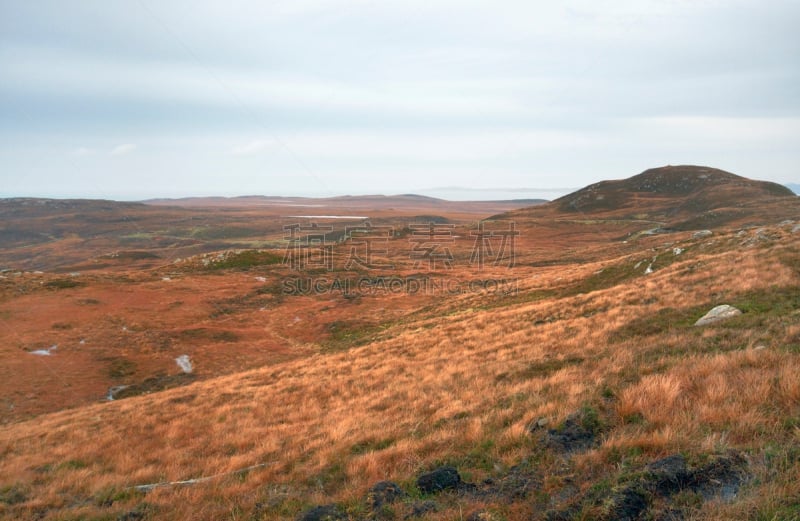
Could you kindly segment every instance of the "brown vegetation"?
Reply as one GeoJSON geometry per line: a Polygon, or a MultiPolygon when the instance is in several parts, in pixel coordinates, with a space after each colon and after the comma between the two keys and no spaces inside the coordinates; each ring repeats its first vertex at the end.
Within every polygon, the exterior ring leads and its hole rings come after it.
{"type": "MultiPolygon", "coordinates": [[[[568,223],[533,219],[523,229],[561,231],[521,238],[517,267],[487,269],[480,276],[513,278],[519,291],[513,294],[477,293],[422,295],[283,295],[271,285],[291,274],[277,264],[207,271],[199,260],[159,269],[78,276],[81,286],[52,288],[45,283],[59,276],[28,274],[3,279],[0,305],[3,424],[0,428],[0,516],[16,519],[293,519],[313,506],[334,503],[352,519],[367,519],[369,487],[382,479],[397,482],[409,495],[373,514],[399,520],[430,500],[435,506],[424,519],[456,521],[480,510],[483,519],[541,519],[561,515],[569,519],[610,519],[625,501],[641,499],[646,465],[671,454],[682,453],[693,472],[717,476],[735,462],[737,487],[734,499],[714,495],[698,484],[651,500],[654,513],[678,512],[687,519],[796,519],[800,504],[800,265],[800,234],[774,222],[761,230],[717,229],[712,237],[694,238],[690,232],[623,238],[643,223],[568,223]],[[187,352],[197,364],[194,383],[112,402],[96,403],[111,385],[180,372],[172,359],[187,352]],[[416,490],[415,477],[440,465],[452,465],[472,487],[427,496],[416,490]],[[589,444],[572,452],[547,441],[568,428],[576,420],[590,433],[589,444]],[[739,317],[701,328],[691,325],[708,309],[724,302],[744,311],[739,317]],[[24,353],[53,343],[60,347],[50,358],[24,353]],[[209,480],[137,490],[136,486],[204,478],[209,480]],[[553,252],[554,246],[567,244],[570,251],[553,252]]],[[[395,247],[398,274],[423,276],[395,247]]],[[[462,264],[445,275],[463,281],[476,276],[462,264]]],[[[469,256],[469,247],[455,250],[456,259],[469,256]]]]}

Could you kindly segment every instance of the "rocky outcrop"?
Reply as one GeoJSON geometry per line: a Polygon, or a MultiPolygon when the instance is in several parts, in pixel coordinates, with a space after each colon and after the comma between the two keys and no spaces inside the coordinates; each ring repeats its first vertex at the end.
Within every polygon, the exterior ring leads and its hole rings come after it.
{"type": "Polygon", "coordinates": [[[703,326],[725,320],[733,317],[742,314],[741,310],[729,305],[720,305],[713,308],[702,317],[695,322],[694,326],[703,326]]]}

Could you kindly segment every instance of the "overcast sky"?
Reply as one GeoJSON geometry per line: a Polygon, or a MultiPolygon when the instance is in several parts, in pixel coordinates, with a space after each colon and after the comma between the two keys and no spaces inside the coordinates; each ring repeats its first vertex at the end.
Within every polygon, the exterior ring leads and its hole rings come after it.
{"type": "Polygon", "coordinates": [[[800,182],[800,3],[796,0],[654,0],[604,1],[333,0],[189,1],[145,0],[0,0],[0,196],[106,197],[120,199],[198,195],[336,195],[350,193],[402,193],[440,187],[492,189],[463,192],[473,199],[511,188],[576,188],[599,180],[623,178],[664,164],[703,164],[753,178],[785,182],[800,182]]]}

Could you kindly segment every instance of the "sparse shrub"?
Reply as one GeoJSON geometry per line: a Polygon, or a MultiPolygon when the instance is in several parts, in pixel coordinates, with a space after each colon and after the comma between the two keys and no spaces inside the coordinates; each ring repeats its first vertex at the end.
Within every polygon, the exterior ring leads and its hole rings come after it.
{"type": "Polygon", "coordinates": [[[108,371],[110,378],[120,378],[134,374],[136,370],[136,364],[129,360],[120,358],[112,361],[108,371]]]}
{"type": "Polygon", "coordinates": [[[68,330],[72,329],[73,326],[69,323],[57,322],[52,325],[51,328],[55,330],[68,330]]]}
{"type": "Polygon", "coordinates": [[[281,264],[284,258],[278,254],[266,251],[252,250],[245,250],[236,252],[227,252],[221,259],[213,259],[205,268],[209,270],[227,270],[231,269],[238,270],[248,270],[254,267],[281,264]]]}
{"type": "Polygon", "coordinates": [[[10,505],[18,504],[27,501],[27,496],[23,488],[18,485],[10,485],[6,486],[0,486],[0,503],[4,503],[10,505]]]}

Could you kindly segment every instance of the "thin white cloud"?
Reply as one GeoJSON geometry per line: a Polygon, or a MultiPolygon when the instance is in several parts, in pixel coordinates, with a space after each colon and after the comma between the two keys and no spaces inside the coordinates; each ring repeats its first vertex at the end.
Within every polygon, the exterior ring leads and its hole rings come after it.
{"type": "Polygon", "coordinates": [[[110,155],[114,156],[121,155],[129,154],[137,149],[137,144],[125,143],[127,144],[121,144],[115,147],[110,151],[110,155]]]}
{"type": "Polygon", "coordinates": [[[199,2],[187,11],[184,2],[76,3],[67,8],[61,0],[10,3],[0,20],[0,98],[11,100],[0,108],[0,164],[26,173],[35,164],[40,176],[17,176],[2,189],[30,194],[63,178],[64,154],[72,156],[74,190],[105,184],[110,170],[120,191],[140,192],[147,170],[154,197],[172,189],[195,193],[299,193],[326,186],[337,192],[375,191],[430,186],[579,186],[605,178],[620,178],[660,164],[698,162],[748,176],[768,175],[777,180],[796,181],[800,157],[796,137],[800,131],[800,68],[795,22],[800,15],[798,0],[617,0],[613,2],[512,0],[499,4],[478,0],[406,0],[397,3],[368,0],[299,0],[284,2],[199,2]],[[134,154],[136,161],[120,159],[123,154],[134,154]]]}
{"type": "Polygon", "coordinates": [[[231,153],[235,155],[249,155],[258,153],[272,147],[276,144],[274,140],[270,139],[256,139],[243,144],[235,146],[231,149],[231,153]]]}
{"type": "Polygon", "coordinates": [[[79,147],[71,151],[71,155],[78,157],[84,157],[92,155],[96,153],[95,149],[84,147],[79,147]]]}

